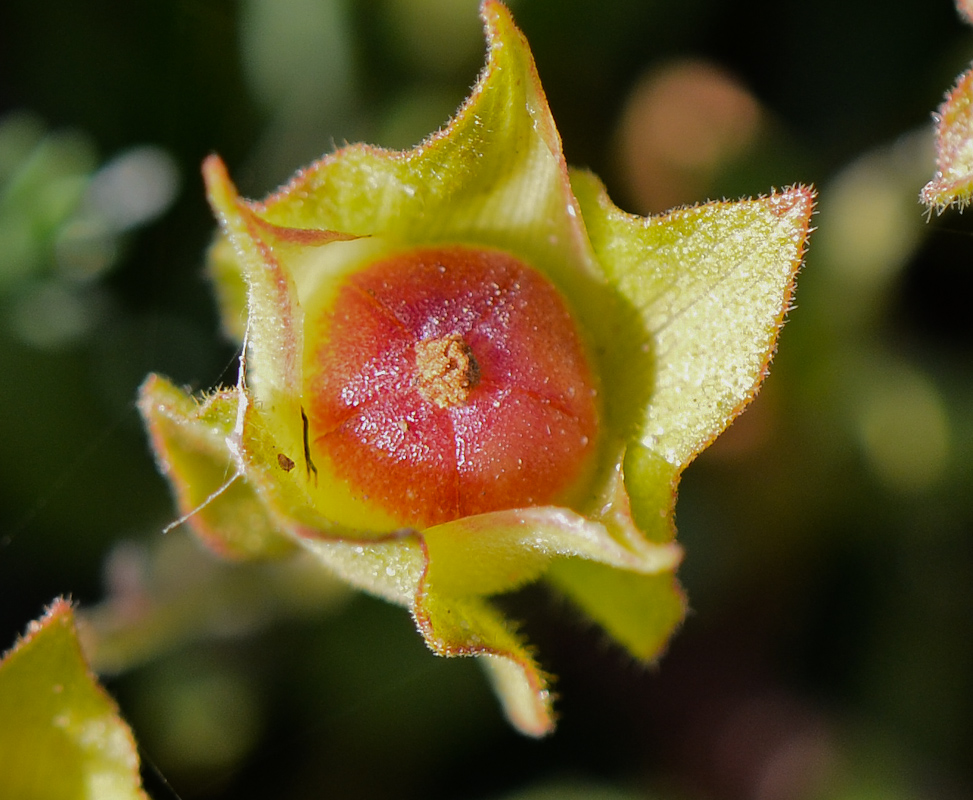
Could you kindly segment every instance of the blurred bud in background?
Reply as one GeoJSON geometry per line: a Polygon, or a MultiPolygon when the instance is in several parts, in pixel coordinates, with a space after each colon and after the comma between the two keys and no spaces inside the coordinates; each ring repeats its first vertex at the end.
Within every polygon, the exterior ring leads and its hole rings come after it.
{"type": "Polygon", "coordinates": [[[641,214],[659,213],[675,206],[696,202],[709,193],[718,174],[743,157],[752,149],[765,124],[765,115],[758,102],[746,88],[723,69],[701,60],[672,61],[649,72],[638,82],[628,98],[616,133],[618,174],[634,205],[633,210],[641,214]]]}

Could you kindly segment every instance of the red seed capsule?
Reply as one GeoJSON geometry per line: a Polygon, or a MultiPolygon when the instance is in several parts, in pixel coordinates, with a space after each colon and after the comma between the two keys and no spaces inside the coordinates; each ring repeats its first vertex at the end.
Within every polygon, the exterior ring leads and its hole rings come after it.
{"type": "Polygon", "coordinates": [[[386,258],[352,275],[338,290],[333,308],[318,321],[314,341],[318,341],[309,378],[309,419],[315,459],[326,458],[357,495],[409,525],[427,526],[478,513],[558,502],[568,496],[589,465],[595,449],[599,423],[595,388],[576,326],[556,288],[539,273],[505,252],[457,247],[411,251],[386,258]]]}

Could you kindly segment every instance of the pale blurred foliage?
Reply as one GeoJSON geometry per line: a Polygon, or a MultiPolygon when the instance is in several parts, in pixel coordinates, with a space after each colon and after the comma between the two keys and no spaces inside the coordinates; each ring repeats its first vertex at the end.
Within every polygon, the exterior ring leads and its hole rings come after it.
{"type": "Polygon", "coordinates": [[[922,130],[866,153],[844,168],[822,188],[821,212],[816,222],[820,230],[814,241],[815,257],[835,288],[831,300],[839,304],[831,311],[858,328],[875,321],[873,315],[883,310],[896,279],[930,230],[920,209],[914,187],[935,167],[932,130],[922,130]]]}
{"type": "Polygon", "coordinates": [[[100,324],[108,299],[98,283],[120,260],[127,234],[163,215],[175,199],[179,186],[178,170],[171,156],[159,148],[145,145],[128,149],[98,167],[93,145],[85,134],[71,131],[49,132],[36,116],[22,111],[0,119],[0,303],[4,303],[9,326],[20,339],[36,347],[55,348],[79,342],[100,324]]]}
{"type": "MultiPolygon", "coordinates": [[[[384,0],[385,11],[389,24],[395,29],[395,42],[406,62],[421,75],[427,75],[435,79],[451,79],[456,71],[480,60],[482,51],[482,25],[477,16],[469,12],[478,4],[469,0],[384,0]]],[[[508,3],[512,10],[516,13],[517,3],[508,3]]]]}
{"type": "Polygon", "coordinates": [[[347,599],[348,588],[323,571],[312,558],[298,557],[256,564],[237,564],[223,560],[202,548],[185,529],[171,532],[149,544],[124,541],[115,546],[105,559],[104,580],[107,596],[100,604],[84,609],[79,617],[82,640],[89,662],[101,673],[116,673],[130,669],[194,641],[237,638],[252,635],[282,619],[312,617],[338,610],[347,599]]]}
{"type": "Polygon", "coordinates": [[[267,116],[263,133],[251,156],[249,169],[253,171],[257,182],[271,184],[283,182],[298,166],[321,156],[326,145],[321,132],[330,132],[330,136],[355,135],[357,77],[346,3],[341,0],[244,0],[241,5],[240,32],[240,54],[244,75],[252,96],[267,116]]]}
{"type": "Polygon", "coordinates": [[[823,190],[813,264],[821,264],[823,297],[817,298],[839,345],[833,361],[834,393],[841,396],[842,411],[849,416],[847,427],[875,477],[893,493],[931,490],[947,474],[953,432],[943,388],[919,361],[905,359],[887,339],[878,339],[868,333],[889,315],[893,292],[902,270],[918,249],[927,230],[922,214],[918,214],[913,189],[932,169],[933,153],[930,133],[924,131],[868,153],[841,171],[823,190]]]}
{"type": "Polygon", "coordinates": [[[296,168],[323,156],[334,146],[359,140],[397,148],[411,147],[446,122],[463,98],[454,85],[458,71],[468,71],[472,77],[482,60],[482,25],[476,13],[477,0],[383,0],[370,6],[391,49],[387,57],[398,59],[411,79],[390,103],[377,109],[364,101],[361,54],[356,51],[352,18],[357,6],[349,0],[243,0],[240,29],[241,61],[249,90],[268,117],[262,135],[243,170],[253,184],[266,190],[284,181],[296,168]]]}

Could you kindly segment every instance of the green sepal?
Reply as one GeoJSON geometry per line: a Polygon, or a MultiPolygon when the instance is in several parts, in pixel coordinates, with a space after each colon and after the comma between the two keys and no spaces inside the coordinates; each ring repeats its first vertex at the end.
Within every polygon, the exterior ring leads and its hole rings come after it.
{"type": "Polygon", "coordinates": [[[673,465],[684,466],[712,441],[753,398],[765,374],[789,305],[795,277],[803,259],[815,193],[806,187],[796,187],[754,200],[709,203],[645,219],[626,214],[612,204],[598,179],[586,172],[572,172],[572,185],[580,205],[592,246],[609,282],[638,309],[652,352],[654,366],[649,403],[642,409],[631,409],[630,415],[638,419],[635,440],[673,465]]]}
{"type": "Polygon", "coordinates": [[[180,515],[199,537],[216,552],[231,558],[277,557],[293,550],[293,543],[279,532],[266,507],[245,478],[227,444],[238,421],[238,396],[234,390],[226,390],[209,395],[199,402],[159,376],[151,375],[140,388],[139,408],[150,434],[160,471],[167,476],[174,490],[180,515]]]}
{"type": "Polygon", "coordinates": [[[571,559],[555,563],[545,577],[551,585],[573,601],[575,605],[639,660],[650,661],[659,657],[672,634],[682,622],[686,611],[685,597],[673,573],[646,574],[616,569],[596,562],[571,559]]]}

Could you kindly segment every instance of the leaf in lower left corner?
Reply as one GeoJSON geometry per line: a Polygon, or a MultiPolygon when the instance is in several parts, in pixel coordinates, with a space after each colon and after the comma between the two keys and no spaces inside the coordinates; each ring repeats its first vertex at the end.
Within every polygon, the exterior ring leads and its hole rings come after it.
{"type": "Polygon", "coordinates": [[[93,677],[81,653],[71,604],[64,600],[55,601],[40,620],[31,623],[27,632],[0,661],[0,797],[27,800],[148,800],[140,784],[137,749],[129,727],[120,717],[117,705],[93,677]]]}

